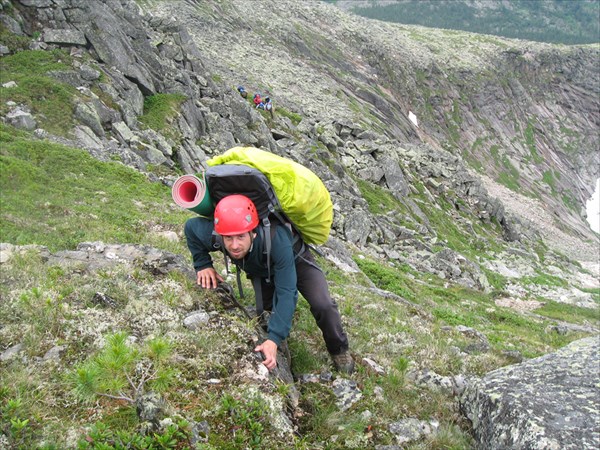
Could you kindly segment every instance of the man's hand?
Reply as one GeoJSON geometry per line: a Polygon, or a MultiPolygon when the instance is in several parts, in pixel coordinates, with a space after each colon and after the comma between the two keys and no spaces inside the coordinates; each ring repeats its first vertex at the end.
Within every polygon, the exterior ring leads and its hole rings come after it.
{"type": "Polygon", "coordinates": [[[214,268],[210,267],[204,269],[197,272],[197,284],[204,288],[208,289],[212,289],[217,287],[219,282],[225,281],[223,278],[214,268]]]}
{"type": "Polygon", "coordinates": [[[277,344],[270,340],[266,340],[261,344],[257,346],[254,350],[256,352],[262,352],[265,358],[262,364],[266,366],[270,371],[276,367],[277,363],[276,359],[277,355],[277,344]]]}

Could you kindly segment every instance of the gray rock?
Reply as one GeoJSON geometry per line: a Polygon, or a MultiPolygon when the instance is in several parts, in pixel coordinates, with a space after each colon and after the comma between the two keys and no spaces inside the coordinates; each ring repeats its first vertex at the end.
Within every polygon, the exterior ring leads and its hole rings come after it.
{"type": "Polygon", "coordinates": [[[435,421],[428,422],[414,418],[407,418],[389,425],[389,431],[397,437],[398,444],[402,445],[432,434],[439,428],[439,423],[435,421]]]}
{"type": "Polygon", "coordinates": [[[342,378],[335,379],[332,384],[332,389],[334,394],[337,398],[336,405],[343,411],[347,410],[358,401],[362,398],[362,394],[355,381],[342,378]]]}
{"type": "Polygon", "coordinates": [[[97,70],[93,68],[86,64],[82,64],[79,69],[80,74],[83,79],[89,81],[94,81],[100,78],[101,73],[97,70]]]}
{"type": "Polygon", "coordinates": [[[94,106],[89,104],[85,102],[79,102],[75,108],[74,114],[75,118],[79,120],[83,124],[89,127],[93,131],[96,136],[100,137],[104,137],[105,134],[101,122],[100,118],[95,109],[94,106]]]}
{"type": "Polygon", "coordinates": [[[43,357],[44,362],[45,361],[59,361],[62,353],[64,353],[66,346],[62,345],[57,346],[51,348],[51,349],[47,351],[43,357]]]}
{"type": "Polygon", "coordinates": [[[23,350],[24,346],[24,345],[20,343],[15,345],[14,345],[6,350],[4,352],[0,353],[0,361],[7,361],[15,357],[23,350]]]}
{"type": "Polygon", "coordinates": [[[574,342],[556,352],[517,365],[505,367],[488,373],[483,379],[468,386],[460,401],[461,410],[472,421],[474,433],[479,448],[494,449],[516,448],[525,449],[596,449],[600,447],[600,435],[597,426],[600,420],[598,401],[600,390],[597,383],[600,364],[599,352],[600,344],[598,335],[574,342]]]}
{"type": "Polygon", "coordinates": [[[362,246],[366,243],[370,228],[370,223],[367,213],[359,209],[355,209],[352,213],[345,217],[344,232],[347,240],[351,242],[356,243],[362,246]]]}
{"type": "Polygon", "coordinates": [[[208,322],[210,319],[210,315],[204,311],[196,311],[185,318],[183,322],[184,326],[189,329],[193,330],[197,329],[208,322]]]}
{"type": "Polygon", "coordinates": [[[166,401],[158,394],[153,392],[144,394],[135,399],[135,404],[137,413],[140,420],[152,423],[153,425],[157,425],[161,420],[169,415],[169,407],[166,401]]]}
{"type": "Polygon", "coordinates": [[[384,158],[379,162],[382,164],[385,175],[386,183],[391,192],[396,198],[400,199],[407,195],[410,191],[403,173],[397,161],[390,158],[384,158]]]}
{"type": "Polygon", "coordinates": [[[46,29],[43,33],[43,41],[47,43],[67,44],[72,45],[86,45],[86,40],[85,36],[83,32],[77,30],[67,29],[46,29]]]}
{"type": "Polygon", "coordinates": [[[7,118],[9,123],[16,128],[28,130],[33,130],[37,127],[37,123],[31,114],[27,112],[18,109],[7,114],[7,118]]]}
{"type": "Polygon", "coordinates": [[[62,83],[68,84],[74,87],[78,87],[86,85],[89,85],[89,83],[85,82],[78,71],[70,70],[53,70],[46,73],[62,83]]]}
{"type": "Polygon", "coordinates": [[[20,0],[20,4],[21,3],[26,6],[32,6],[37,8],[41,8],[48,7],[53,5],[53,0],[20,0]]]}
{"type": "Polygon", "coordinates": [[[4,14],[0,14],[0,23],[1,23],[12,33],[21,36],[25,35],[24,34],[18,21],[14,19],[14,18],[4,14]]]}
{"type": "Polygon", "coordinates": [[[122,122],[117,122],[112,124],[113,132],[125,143],[129,143],[134,140],[135,136],[131,129],[127,125],[126,123],[122,122]]]}

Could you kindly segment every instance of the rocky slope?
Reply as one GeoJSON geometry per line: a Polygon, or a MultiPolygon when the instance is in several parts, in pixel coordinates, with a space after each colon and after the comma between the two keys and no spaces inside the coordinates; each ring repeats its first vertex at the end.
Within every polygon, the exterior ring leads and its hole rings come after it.
{"type": "MultiPolygon", "coordinates": [[[[598,239],[586,226],[580,210],[599,169],[594,163],[598,141],[598,47],[560,47],[369,22],[316,2],[175,1],[134,3],[129,1],[3,0],[2,26],[40,50],[67,49],[69,68],[48,73],[59,84],[77,87],[73,100],[72,127],[62,134],[49,132],[43,116],[34,107],[10,100],[16,83],[2,77],[2,93],[9,101],[0,106],[4,122],[31,132],[31,136],[85,149],[103,162],[116,159],[143,172],[152,180],[170,185],[178,174],[197,172],[205,166],[206,158],[235,145],[256,145],[301,162],[319,174],[331,192],[336,208],[331,240],[322,251],[344,273],[360,272],[353,258],[357,253],[378,259],[383,267],[398,265],[448,281],[446,287],[465,286],[479,292],[489,292],[496,275],[508,280],[496,306],[519,306],[525,313],[536,297],[597,309],[597,301],[587,288],[598,288],[597,274],[587,272],[563,254],[587,261],[597,257],[598,239]],[[160,94],[183,94],[183,99],[163,129],[156,130],[143,125],[147,99],[160,94]],[[276,110],[274,121],[261,114],[235,92],[238,85],[273,96],[276,110]],[[565,280],[559,285],[532,286],[523,280],[542,274],[565,280]],[[408,118],[411,111],[417,116],[418,126],[408,118]],[[540,236],[551,249],[540,248],[540,236]]],[[[177,270],[189,276],[176,256],[116,247],[83,243],[77,251],[49,255],[42,248],[41,259],[56,264],[62,258],[88,263],[90,273],[96,270],[92,260],[137,262],[147,252],[160,267],[141,265],[154,276],[177,270]],[[178,261],[162,268],[160,261],[178,261]]],[[[177,334],[182,332],[176,320],[183,311],[162,307],[151,279],[143,287],[143,296],[153,299],[152,320],[136,322],[140,336],[153,335],[163,321],[177,334]]],[[[378,303],[390,298],[419,312],[409,320],[412,333],[434,334],[429,312],[385,291],[369,288],[365,308],[385,309],[378,303]]],[[[245,355],[241,366],[225,361],[234,381],[269,378],[263,373],[253,373],[254,361],[247,350],[248,332],[242,330],[231,350],[245,355]]],[[[133,301],[117,313],[102,311],[108,329],[127,322],[141,306],[133,301]]],[[[490,345],[485,336],[465,326],[456,332],[472,337],[476,352],[485,352],[490,345]]],[[[595,323],[580,325],[559,324],[561,332],[597,332],[595,323]]],[[[457,395],[456,377],[436,377],[428,373],[423,384],[432,378],[457,395]]],[[[397,444],[406,443],[400,422],[388,424],[397,444]]],[[[24,249],[3,247],[3,264],[24,249]]],[[[183,293],[186,315],[197,305],[183,293]]],[[[357,386],[349,382],[338,392],[356,394],[357,386]]],[[[3,345],[3,361],[13,359],[12,347],[3,345]]],[[[403,332],[390,340],[410,342],[413,336],[403,332]]],[[[19,50],[2,44],[0,51],[9,57],[19,50]]],[[[90,342],[99,346],[99,333],[88,330],[90,342]]],[[[212,310],[205,318],[221,323],[221,316],[212,310]]],[[[211,373],[208,369],[201,381],[210,385],[211,373]]],[[[495,435],[486,421],[485,439],[495,435]]],[[[434,427],[417,420],[417,428],[434,427]]],[[[77,304],[85,316],[91,309],[77,304]]]]}
{"type": "Polygon", "coordinates": [[[578,252],[571,252],[572,245],[563,245],[560,250],[595,260],[597,240],[585,220],[585,204],[600,173],[597,157],[599,115],[597,62],[598,46],[564,47],[455,32],[397,25],[365,20],[318,2],[229,2],[224,4],[181,2],[150,2],[152,13],[158,17],[174,17],[178,11],[186,11],[181,17],[202,53],[230,85],[244,84],[252,90],[270,93],[278,104],[319,123],[351,121],[382,136],[405,143],[427,143],[434,149],[442,148],[461,157],[480,173],[548,206],[555,217],[541,228],[552,228],[544,236],[557,244],[565,241],[553,239],[554,229],[565,229],[592,249],[577,245],[578,252]],[[415,127],[408,119],[409,112],[416,114],[419,126],[415,127]]]}

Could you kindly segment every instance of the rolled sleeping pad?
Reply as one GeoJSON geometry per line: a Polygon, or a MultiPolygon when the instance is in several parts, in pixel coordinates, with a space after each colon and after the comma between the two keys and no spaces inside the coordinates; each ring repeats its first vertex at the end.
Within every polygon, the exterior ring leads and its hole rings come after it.
{"type": "Polygon", "coordinates": [[[203,216],[211,216],[214,211],[214,206],[209,194],[207,186],[203,175],[200,173],[200,177],[193,175],[184,175],[178,178],[173,185],[172,190],[172,195],[173,199],[177,205],[203,216]]]}

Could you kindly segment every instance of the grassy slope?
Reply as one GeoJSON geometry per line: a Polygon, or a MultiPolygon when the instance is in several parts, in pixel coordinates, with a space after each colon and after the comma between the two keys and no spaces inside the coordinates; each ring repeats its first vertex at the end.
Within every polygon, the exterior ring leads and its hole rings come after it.
{"type": "Polygon", "coordinates": [[[101,163],[85,152],[44,141],[32,140],[3,126],[0,129],[2,144],[0,152],[3,176],[0,180],[2,192],[2,215],[0,219],[3,241],[21,245],[30,244],[47,245],[51,251],[74,248],[79,242],[100,240],[109,243],[125,242],[132,243],[155,243],[150,235],[151,229],[178,230],[185,216],[184,212],[170,207],[170,190],[164,185],[148,183],[144,176],[118,163],[101,163]]]}

